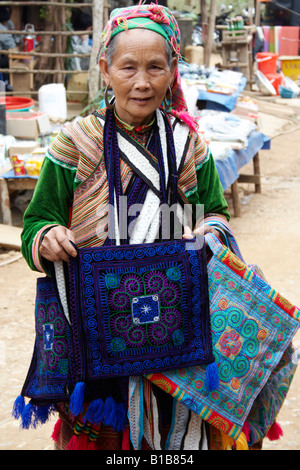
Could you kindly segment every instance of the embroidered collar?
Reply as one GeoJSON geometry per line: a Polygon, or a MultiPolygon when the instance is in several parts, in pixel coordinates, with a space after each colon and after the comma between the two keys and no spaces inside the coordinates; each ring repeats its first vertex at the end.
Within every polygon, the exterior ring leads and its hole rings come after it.
{"type": "Polygon", "coordinates": [[[154,123],[156,118],[155,114],[152,120],[151,120],[149,124],[138,126],[134,126],[126,123],[120,119],[115,110],[114,109],[114,114],[117,120],[125,129],[131,132],[136,132],[141,134],[144,133],[149,132],[154,123]]]}

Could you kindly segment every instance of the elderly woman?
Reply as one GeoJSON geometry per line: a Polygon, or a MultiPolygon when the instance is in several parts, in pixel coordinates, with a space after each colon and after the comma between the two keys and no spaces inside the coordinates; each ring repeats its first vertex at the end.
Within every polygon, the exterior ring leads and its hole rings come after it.
{"type": "MultiPolygon", "coordinates": [[[[112,199],[111,184],[117,196],[127,196],[127,210],[136,203],[143,206],[130,233],[123,234],[118,243],[152,243],[158,236],[157,202],[173,203],[175,193],[181,206],[188,204],[194,208],[204,206],[205,217],[201,222],[204,232],[214,230],[209,222],[211,214],[226,220],[230,216],[212,156],[206,144],[197,133],[197,124],[188,113],[180,85],[180,79],[177,66],[180,55],[180,35],[176,21],[168,9],[152,4],[117,10],[113,12],[102,36],[99,60],[102,75],[107,85],[106,107],[79,121],[64,128],[54,141],[46,156],[35,192],[24,218],[22,253],[31,268],[48,273],[49,263],[76,255],[72,241],[79,247],[98,247],[109,242],[109,223],[108,204],[112,199]],[[158,168],[160,179],[157,189],[153,177],[152,167],[158,168]],[[159,196],[154,204],[151,198],[155,191],[159,196]],[[110,88],[114,97],[111,101],[107,100],[110,88]]],[[[158,447],[163,449],[171,421],[173,399],[148,382],[147,389],[149,394],[145,399],[149,429],[161,431],[158,447]]],[[[131,421],[121,432],[105,424],[95,430],[88,446],[84,441],[85,432],[76,448],[87,448],[117,450],[131,448],[130,439],[139,429],[131,421]]],[[[74,448],[74,433],[78,436],[80,425],[68,412],[67,404],[61,403],[58,407],[60,415],[54,435],[58,449],[74,448]]],[[[206,424],[198,422],[196,449],[219,448],[218,431],[207,432],[206,424]]],[[[128,402],[128,381],[121,379],[106,379],[104,393],[109,389],[123,399],[126,409],[128,402]]],[[[182,237],[191,238],[191,229],[197,229],[195,218],[192,226],[186,228],[182,237]]],[[[182,436],[193,433],[193,425],[186,424],[186,429],[182,436]]],[[[148,440],[144,436],[141,448],[149,448],[148,440]]]]}

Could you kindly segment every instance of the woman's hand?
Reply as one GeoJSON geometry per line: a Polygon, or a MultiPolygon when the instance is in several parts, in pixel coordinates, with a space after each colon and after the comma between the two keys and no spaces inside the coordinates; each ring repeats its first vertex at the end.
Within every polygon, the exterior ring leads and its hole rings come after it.
{"type": "Polygon", "coordinates": [[[71,242],[75,243],[75,238],[72,231],[63,226],[55,226],[48,231],[45,235],[39,247],[39,251],[42,256],[48,260],[53,262],[58,261],[64,261],[68,262],[70,256],[76,257],[77,253],[71,242]]]}
{"type": "Polygon", "coordinates": [[[190,227],[186,226],[184,227],[184,231],[183,238],[186,239],[191,239],[195,238],[195,235],[200,235],[204,236],[206,233],[210,233],[218,237],[220,237],[220,232],[207,224],[206,224],[200,228],[195,229],[193,232],[191,231],[190,227]]]}

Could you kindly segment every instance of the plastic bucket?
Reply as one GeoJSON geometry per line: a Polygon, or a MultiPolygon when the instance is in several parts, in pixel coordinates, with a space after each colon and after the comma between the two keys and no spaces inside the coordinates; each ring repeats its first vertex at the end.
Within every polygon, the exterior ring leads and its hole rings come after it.
{"type": "Polygon", "coordinates": [[[32,108],[34,107],[34,100],[29,98],[23,97],[12,96],[8,96],[6,97],[1,97],[0,100],[0,104],[5,104],[6,111],[12,112],[16,112],[27,111],[32,108]]]}
{"type": "Polygon", "coordinates": [[[282,85],[283,81],[283,77],[282,74],[266,74],[267,79],[269,80],[275,89],[277,94],[278,96],[279,94],[279,86],[282,85]]]}
{"type": "Polygon", "coordinates": [[[284,98],[297,98],[298,94],[298,93],[289,88],[287,88],[283,86],[280,85],[279,88],[279,92],[281,97],[284,98]]]}
{"type": "Polygon", "coordinates": [[[256,59],[258,70],[260,70],[264,75],[271,74],[276,74],[277,70],[277,61],[278,55],[274,53],[266,52],[256,53],[256,59]]]}

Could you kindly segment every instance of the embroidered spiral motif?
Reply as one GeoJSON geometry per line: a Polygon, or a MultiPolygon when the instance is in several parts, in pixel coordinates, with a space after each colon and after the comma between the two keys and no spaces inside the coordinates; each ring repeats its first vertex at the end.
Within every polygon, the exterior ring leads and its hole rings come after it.
{"type": "Polygon", "coordinates": [[[258,352],[259,349],[259,345],[258,340],[254,339],[256,338],[251,338],[246,341],[245,341],[243,345],[243,349],[247,355],[251,358],[256,356],[258,352]]]}
{"type": "Polygon", "coordinates": [[[37,319],[36,326],[38,334],[41,335],[43,330],[43,324],[44,324],[46,320],[46,316],[47,310],[45,305],[43,304],[39,304],[37,308],[37,319]]]}
{"type": "Polygon", "coordinates": [[[156,293],[161,291],[168,283],[167,278],[164,274],[159,271],[151,271],[146,274],[144,278],[146,291],[150,293],[156,293]]]}
{"type": "Polygon", "coordinates": [[[56,334],[61,336],[65,335],[66,331],[66,324],[64,320],[60,317],[55,318],[54,327],[56,334]]]}
{"type": "Polygon", "coordinates": [[[151,343],[158,346],[159,345],[163,345],[168,343],[171,337],[170,333],[166,327],[162,324],[151,324],[148,329],[149,339],[151,343]]]}
{"type": "Polygon", "coordinates": [[[52,352],[50,352],[50,354],[48,356],[48,367],[49,371],[53,372],[57,369],[58,361],[59,359],[57,355],[52,352]]]}
{"type": "Polygon", "coordinates": [[[171,267],[173,268],[169,268],[166,272],[166,274],[169,280],[174,281],[179,281],[181,277],[181,272],[179,268],[177,267],[171,267]]]}
{"type": "Polygon", "coordinates": [[[140,326],[136,326],[134,327],[129,329],[128,333],[127,331],[126,342],[127,346],[131,346],[140,347],[145,345],[147,341],[147,338],[146,333],[144,328],[140,326]]]}
{"type": "Polygon", "coordinates": [[[104,252],[104,256],[105,260],[108,260],[109,261],[113,259],[114,258],[114,254],[113,251],[108,251],[110,250],[104,252]]]}
{"type": "Polygon", "coordinates": [[[86,274],[91,274],[92,270],[92,265],[88,263],[84,263],[82,267],[83,272],[86,274]]]}
{"type": "Polygon", "coordinates": [[[119,286],[119,281],[120,283],[119,277],[114,273],[109,273],[105,275],[105,284],[108,289],[110,289],[115,288],[119,286]]]}
{"type": "Polygon", "coordinates": [[[54,321],[54,320],[57,316],[58,310],[58,306],[56,302],[51,302],[53,303],[49,303],[47,311],[48,313],[48,320],[49,322],[54,321]]]}
{"type": "Polygon", "coordinates": [[[112,367],[112,373],[118,375],[116,374],[120,374],[122,370],[122,368],[120,364],[114,364],[112,367]]]}
{"type": "Polygon", "coordinates": [[[54,345],[53,349],[55,354],[59,357],[63,357],[66,353],[66,342],[63,340],[57,340],[54,344],[54,345]]]}
{"type": "Polygon", "coordinates": [[[122,351],[126,349],[126,343],[124,339],[119,337],[115,338],[113,338],[110,345],[112,350],[115,352],[122,351]]]}
{"type": "Polygon", "coordinates": [[[182,326],[182,315],[180,311],[179,310],[171,309],[166,309],[161,312],[161,317],[162,321],[167,328],[172,331],[176,330],[182,326]]]}
{"type": "Polygon", "coordinates": [[[161,305],[166,306],[172,306],[176,305],[179,301],[180,300],[181,292],[179,286],[175,284],[171,285],[168,285],[160,295],[160,297],[161,305]]]}
{"type": "Polygon", "coordinates": [[[219,363],[218,368],[218,372],[221,380],[225,382],[226,382],[231,378],[232,374],[232,364],[231,362],[226,360],[222,357],[222,361],[219,363]]]}
{"type": "Polygon", "coordinates": [[[112,316],[110,320],[110,324],[113,334],[118,336],[119,335],[123,333],[126,333],[131,326],[132,324],[131,315],[119,314],[118,315],[112,316]]]}
{"type": "Polygon", "coordinates": [[[82,261],[85,263],[90,263],[92,260],[92,255],[89,253],[84,253],[82,256],[82,261]]]}
{"type": "Polygon", "coordinates": [[[178,345],[182,345],[184,342],[184,334],[182,330],[177,330],[173,332],[172,337],[173,344],[177,346],[178,345]]]}
{"type": "Polygon", "coordinates": [[[145,253],[147,257],[154,256],[155,256],[156,252],[155,248],[151,246],[147,247],[146,246],[145,253]]]}
{"type": "Polygon", "coordinates": [[[122,278],[120,287],[127,293],[130,295],[138,296],[143,294],[143,286],[142,279],[138,275],[134,273],[129,273],[131,274],[125,274],[122,278]]]}
{"type": "Polygon", "coordinates": [[[143,258],[144,256],[144,250],[142,249],[136,249],[134,252],[135,257],[138,258],[143,258]]]}
{"type": "Polygon", "coordinates": [[[109,299],[108,299],[110,307],[113,310],[126,310],[130,309],[130,297],[124,292],[120,290],[109,291],[109,299]]]}
{"type": "Polygon", "coordinates": [[[243,314],[242,310],[238,309],[234,307],[230,307],[227,311],[226,313],[228,316],[228,322],[233,328],[239,326],[241,323],[243,318],[243,314]]]}
{"type": "Polygon", "coordinates": [[[248,321],[243,324],[241,329],[241,333],[245,338],[249,338],[256,337],[259,329],[257,323],[253,320],[248,319],[248,321]]]}
{"type": "Polygon", "coordinates": [[[225,310],[228,306],[228,303],[226,298],[221,298],[218,304],[218,306],[221,310],[225,310]]]}
{"type": "Polygon", "coordinates": [[[234,375],[237,377],[241,377],[245,375],[248,371],[250,366],[249,364],[249,360],[244,356],[237,356],[233,363],[233,367],[234,375]]]}
{"type": "Polygon", "coordinates": [[[212,325],[212,329],[217,333],[218,332],[223,331],[226,325],[226,318],[223,313],[224,312],[220,312],[216,311],[212,316],[211,321],[212,325]]]}
{"type": "Polygon", "coordinates": [[[122,251],[116,251],[115,254],[115,259],[119,260],[123,259],[124,255],[122,251]]]}
{"type": "Polygon", "coordinates": [[[88,275],[86,276],[85,277],[84,282],[85,286],[88,286],[93,284],[94,283],[94,279],[92,275],[88,275]]]}
{"type": "Polygon", "coordinates": [[[85,289],[85,293],[90,296],[92,296],[94,293],[94,287],[92,286],[87,286],[85,289]]]}

